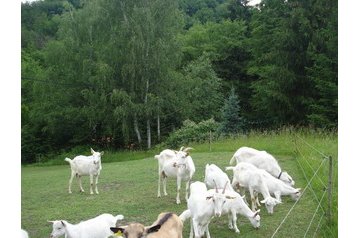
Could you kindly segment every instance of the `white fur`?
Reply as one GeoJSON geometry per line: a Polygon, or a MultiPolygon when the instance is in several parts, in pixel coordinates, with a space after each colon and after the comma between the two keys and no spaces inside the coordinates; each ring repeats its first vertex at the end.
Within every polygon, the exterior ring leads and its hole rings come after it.
{"type": "Polygon", "coordinates": [[[302,189],[298,188],[294,188],[288,185],[281,180],[278,179],[273,176],[266,171],[262,169],[259,169],[259,171],[262,175],[265,180],[267,186],[270,193],[271,194],[275,196],[275,198],[281,202],[281,195],[285,196],[286,195],[290,195],[293,200],[295,201],[299,199],[301,195],[300,190],[302,189]]]}
{"type": "Polygon", "coordinates": [[[85,156],[81,155],[77,156],[72,160],[68,158],[65,158],[65,161],[70,163],[71,169],[71,176],[69,182],[69,193],[72,193],[71,189],[72,183],[72,181],[75,176],[78,178],[81,192],[85,192],[84,191],[82,187],[81,176],[89,176],[90,178],[90,194],[94,194],[92,188],[94,185],[96,194],[98,194],[98,189],[97,187],[99,175],[102,168],[101,163],[101,156],[105,153],[103,152],[95,152],[91,147],[91,151],[92,155],[90,156],[85,156]],[[95,184],[93,184],[93,178],[95,178],[95,184]]]}
{"type": "Polygon", "coordinates": [[[159,155],[155,155],[155,157],[158,161],[158,173],[159,177],[158,182],[158,197],[162,196],[161,195],[160,187],[162,181],[163,187],[163,192],[166,197],[167,193],[166,188],[166,183],[167,177],[173,177],[177,179],[177,192],[176,203],[179,204],[180,202],[180,195],[179,197],[181,186],[181,181],[186,181],[186,193],[185,198],[188,199],[189,184],[195,172],[195,166],[193,161],[191,157],[188,152],[191,148],[187,148],[183,149],[183,147],[178,151],[176,151],[167,149],[162,151],[159,155]]]}
{"type": "Polygon", "coordinates": [[[279,177],[279,179],[291,186],[293,186],[295,182],[294,181],[290,175],[286,172],[282,171],[276,159],[270,154],[265,151],[261,151],[248,147],[242,147],[237,150],[233,156],[230,161],[230,163],[232,166],[236,160],[237,163],[241,162],[245,162],[250,163],[261,169],[265,170],[273,176],[277,178],[279,177]]]}
{"type": "Polygon", "coordinates": [[[21,238],[29,238],[28,232],[26,230],[22,229],[21,230],[21,238]]]}
{"type": "Polygon", "coordinates": [[[208,188],[214,188],[216,187],[220,189],[223,189],[227,183],[226,191],[234,191],[230,183],[230,180],[227,174],[220,169],[219,167],[214,164],[208,165],[210,164],[206,164],[205,172],[205,176],[204,181],[208,188]]]}
{"type": "Polygon", "coordinates": [[[74,225],[64,220],[60,220],[50,221],[48,222],[52,223],[53,229],[50,238],[57,238],[65,235],[65,238],[105,238],[111,235],[110,227],[112,227],[116,225],[117,220],[122,220],[124,215],[119,215],[115,217],[110,214],[103,214],[96,217],[79,223],[74,225]]]}
{"type": "Polygon", "coordinates": [[[263,195],[264,199],[260,203],[264,203],[269,214],[272,214],[274,206],[275,206],[281,202],[271,196],[268,187],[264,178],[259,169],[250,163],[240,162],[234,167],[227,167],[226,170],[233,170],[234,174],[232,184],[233,187],[240,186],[240,188],[248,188],[250,193],[252,206],[252,211],[257,209],[256,205],[261,205],[256,202],[256,196],[255,191],[259,192],[263,195]]]}
{"type": "Polygon", "coordinates": [[[192,238],[194,233],[196,238],[201,238],[206,232],[206,237],[210,238],[209,228],[208,227],[211,220],[214,216],[220,217],[222,213],[223,207],[228,199],[225,194],[216,192],[210,193],[208,192],[205,184],[201,182],[197,181],[190,185],[190,196],[188,200],[187,199],[188,210],[186,210],[179,216],[183,222],[184,221],[191,217],[191,221],[190,238],[192,238]]]}

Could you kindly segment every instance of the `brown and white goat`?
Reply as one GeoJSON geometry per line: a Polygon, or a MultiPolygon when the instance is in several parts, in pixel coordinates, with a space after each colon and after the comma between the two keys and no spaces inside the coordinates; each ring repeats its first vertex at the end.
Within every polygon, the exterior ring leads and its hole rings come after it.
{"type": "Polygon", "coordinates": [[[112,232],[122,235],[125,238],[182,238],[183,224],[181,220],[176,214],[172,213],[160,213],[156,221],[152,225],[147,227],[142,224],[138,223],[132,223],[126,226],[118,227],[112,227],[110,228],[112,232]]]}

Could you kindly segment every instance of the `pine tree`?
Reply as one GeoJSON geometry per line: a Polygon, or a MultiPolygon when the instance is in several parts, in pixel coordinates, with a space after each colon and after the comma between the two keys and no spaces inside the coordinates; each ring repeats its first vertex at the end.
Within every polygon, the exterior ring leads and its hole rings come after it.
{"type": "Polygon", "coordinates": [[[243,117],[241,115],[241,111],[240,102],[237,95],[236,96],[234,88],[232,88],[229,96],[227,100],[226,99],[222,110],[222,117],[223,119],[221,123],[220,130],[221,132],[226,133],[234,133],[243,132],[245,128],[245,121],[243,117]]]}

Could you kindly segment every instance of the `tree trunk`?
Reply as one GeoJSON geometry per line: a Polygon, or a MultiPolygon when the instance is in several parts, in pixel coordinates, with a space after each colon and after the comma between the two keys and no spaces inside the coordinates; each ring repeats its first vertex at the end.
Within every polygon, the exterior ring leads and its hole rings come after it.
{"type": "Polygon", "coordinates": [[[147,140],[147,144],[149,150],[151,147],[151,130],[150,121],[148,118],[147,123],[147,138],[148,136],[147,140]]]}
{"type": "Polygon", "coordinates": [[[138,128],[138,123],[137,116],[135,113],[134,118],[134,129],[137,136],[139,146],[140,148],[142,140],[141,137],[140,132],[138,128]]]}
{"type": "Polygon", "coordinates": [[[160,117],[158,113],[157,118],[157,131],[158,141],[160,141],[160,117]]]}

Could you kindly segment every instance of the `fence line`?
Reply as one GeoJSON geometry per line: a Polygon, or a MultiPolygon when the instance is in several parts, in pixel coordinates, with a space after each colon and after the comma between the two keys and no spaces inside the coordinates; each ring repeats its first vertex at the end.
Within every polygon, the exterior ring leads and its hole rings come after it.
{"type": "Polygon", "coordinates": [[[322,214],[317,226],[315,231],[313,237],[316,237],[317,232],[320,226],[322,220],[324,216],[324,214],[322,214]]]}
{"type": "MultiPolygon", "coordinates": [[[[310,168],[313,173],[314,171],[314,170],[311,165],[307,162],[307,160],[304,155],[303,155],[301,151],[298,147],[297,145],[297,149],[300,154],[305,161],[306,163],[310,168]]],[[[319,180],[323,186],[326,186],[326,184],[322,181],[320,177],[318,177],[319,180]]]]}
{"type": "MultiPolygon", "coordinates": [[[[270,237],[273,238],[275,236],[289,215],[292,211],[294,207],[295,207],[299,200],[299,198],[293,205],[288,212],[284,218],[276,229],[272,236],[270,237]]],[[[303,196],[303,195],[308,187],[312,181],[314,177],[315,177],[319,170],[326,160],[322,160],[321,164],[320,165],[314,174],[311,178],[310,180],[302,192],[301,196],[303,196]]]]}
{"type": "MultiPolygon", "coordinates": [[[[309,185],[310,190],[313,194],[317,202],[320,204],[317,196],[311,185],[309,185]]],[[[298,164],[299,164],[301,169],[303,172],[305,178],[308,183],[308,179],[306,174],[300,162],[298,160],[298,164]]],[[[321,209],[325,212],[325,210],[321,205],[321,209]]]]}
{"type": "Polygon", "coordinates": [[[315,212],[312,217],[308,227],[304,235],[304,238],[305,238],[312,224],[313,220],[315,217],[318,211],[318,208],[321,207],[320,205],[324,197],[327,192],[328,191],[325,191],[322,196],[320,201],[319,202],[318,206],[316,208],[315,212]]]}
{"type": "Polygon", "coordinates": [[[328,156],[323,153],[313,146],[308,143],[302,138],[296,134],[294,135],[301,140],[307,145],[323,156],[323,157],[328,158],[328,156]]]}

